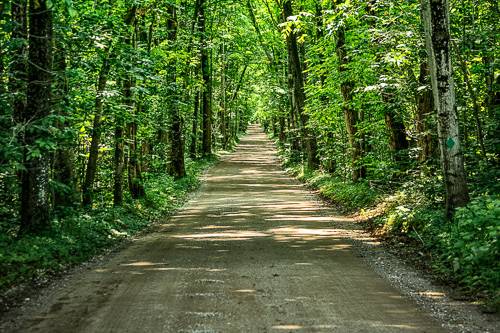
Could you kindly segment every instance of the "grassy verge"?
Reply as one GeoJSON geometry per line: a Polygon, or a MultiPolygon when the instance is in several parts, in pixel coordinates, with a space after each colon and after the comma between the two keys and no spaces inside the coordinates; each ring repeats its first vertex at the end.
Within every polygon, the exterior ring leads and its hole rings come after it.
{"type": "Polygon", "coordinates": [[[187,163],[188,176],[178,180],[164,174],[145,174],[146,195],[144,199],[133,201],[129,200],[122,208],[103,207],[88,211],[77,209],[68,212],[53,220],[51,230],[42,235],[26,236],[22,238],[15,238],[15,230],[0,224],[1,231],[0,236],[0,293],[21,284],[36,280],[41,280],[54,275],[68,267],[85,261],[123,240],[130,237],[149,226],[153,222],[158,220],[170,214],[182,205],[188,199],[188,194],[199,187],[201,173],[216,162],[216,158],[212,158],[187,163]]]}
{"type": "Polygon", "coordinates": [[[454,286],[459,294],[470,299],[477,300],[485,304],[488,311],[499,312],[500,306],[500,196],[483,193],[474,193],[470,204],[457,210],[453,221],[445,221],[443,217],[443,198],[441,181],[435,177],[415,176],[407,177],[391,188],[381,188],[366,181],[362,181],[354,183],[320,171],[311,172],[304,169],[303,164],[288,162],[284,156],[286,170],[311,188],[318,191],[321,196],[336,206],[341,212],[355,214],[363,221],[366,228],[392,245],[398,253],[406,252],[409,256],[414,257],[410,261],[429,270],[443,282],[454,286]]]}

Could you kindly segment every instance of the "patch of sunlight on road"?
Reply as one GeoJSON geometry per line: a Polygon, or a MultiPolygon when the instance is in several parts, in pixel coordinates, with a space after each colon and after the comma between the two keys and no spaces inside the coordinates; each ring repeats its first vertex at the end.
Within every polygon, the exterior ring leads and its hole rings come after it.
{"type": "Polygon", "coordinates": [[[227,270],[223,268],[214,268],[194,267],[191,268],[187,267],[157,267],[153,268],[147,268],[144,270],[151,271],[195,271],[216,272],[222,272],[227,270]]]}
{"type": "Polygon", "coordinates": [[[155,263],[147,261],[136,261],[138,262],[134,262],[126,264],[121,264],[121,266],[125,266],[142,267],[157,266],[168,265],[168,263],[155,263]]]}
{"type": "Polygon", "coordinates": [[[207,240],[216,241],[239,240],[248,240],[252,238],[259,237],[266,237],[270,235],[262,232],[253,231],[249,231],[243,230],[245,231],[234,231],[215,233],[209,233],[189,234],[173,235],[172,238],[177,238],[191,240],[202,240],[206,241],[207,240]]]}
{"type": "Polygon", "coordinates": [[[279,330],[299,330],[305,327],[301,326],[301,325],[288,324],[284,324],[286,325],[278,325],[272,326],[272,329],[279,330]]]}
{"type": "Polygon", "coordinates": [[[267,218],[264,220],[269,221],[291,221],[310,222],[331,222],[332,218],[328,217],[314,216],[307,216],[287,215],[275,215],[270,218],[267,218]]]}
{"type": "Polygon", "coordinates": [[[445,294],[443,292],[435,291],[423,291],[418,293],[419,295],[435,299],[441,299],[441,298],[445,297],[445,294]]]}
{"type": "Polygon", "coordinates": [[[348,244],[336,244],[334,245],[317,247],[312,249],[314,251],[331,251],[346,250],[352,248],[352,245],[348,244]]]}
{"type": "Polygon", "coordinates": [[[234,292],[238,293],[242,293],[249,294],[254,293],[257,291],[253,289],[240,289],[238,290],[234,290],[234,292]]]}

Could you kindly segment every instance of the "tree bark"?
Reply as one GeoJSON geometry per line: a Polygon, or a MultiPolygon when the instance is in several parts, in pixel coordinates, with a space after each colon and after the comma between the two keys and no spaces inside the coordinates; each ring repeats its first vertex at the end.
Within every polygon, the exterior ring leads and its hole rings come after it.
{"type": "Polygon", "coordinates": [[[441,154],[441,159],[446,191],[446,212],[448,217],[452,216],[454,208],[468,204],[469,198],[460,141],[458,121],[456,111],[454,86],[450,52],[449,7],[448,0],[421,0],[422,12],[426,38],[426,44],[429,60],[434,103],[438,118],[438,137],[441,154]]]}
{"type": "Polygon", "coordinates": [[[29,233],[38,232],[48,228],[50,224],[49,177],[50,162],[48,152],[37,146],[39,141],[49,140],[46,130],[40,129],[48,125],[43,123],[51,112],[52,50],[52,11],[46,0],[30,0],[29,7],[29,39],[28,72],[27,102],[25,111],[22,116],[22,120],[26,127],[24,141],[25,146],[32,149],[31,154],[25,154],[24,163],[26,170],[22,175],[21,186],[21,233],[29,233]],[[38,148],[39,154],[32,154],[38,148]]]}

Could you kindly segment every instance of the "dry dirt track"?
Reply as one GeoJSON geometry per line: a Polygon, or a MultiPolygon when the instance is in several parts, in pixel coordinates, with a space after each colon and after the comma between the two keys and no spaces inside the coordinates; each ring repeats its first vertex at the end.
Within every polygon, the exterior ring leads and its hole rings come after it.
{"type": "Polygon", "coordinates": [[[257,127],[252,127],[233,154],[227,156],[208,173],[205,184],[195,198],[156,232],[141,238],[100,266],[70,278],[66,286],[53,294],[43,306],[23,319],[24,326],[15,330],[22,332],[345,332],[443,332],[440,326],[394,289],[367,266],[351,247],[348,230],[342,229],[342,217],[330,217],[310,197],[308,192],[280,170],[273,146],[257,127]]]}

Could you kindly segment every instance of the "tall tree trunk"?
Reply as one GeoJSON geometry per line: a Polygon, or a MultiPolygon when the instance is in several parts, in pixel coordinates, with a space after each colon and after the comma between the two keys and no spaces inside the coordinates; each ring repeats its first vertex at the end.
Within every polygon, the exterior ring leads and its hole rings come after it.
{"type": "MultiPolygon", "coordinates": [[[[128,124],[128,150],[129,154],[128,159],[128,181],[130,193],[133,199],[137,199],[141,198],[145,196],[145,191],[143,183],[141,165],[139,158],[140,156],[140,150],[138,146],[137,136],[138,126],[136,119],[141,111],[141,106],[139,103],[136,107],[136,114],[133,114],[134,120],[128,124]]],[[[132,102],[132,108],[136,104],[132,102]]]]}
{"type": "Polygon", "coordinates": [[[494,59],[494,58],[487,56],[483,56],[483,64],[486,68],[485,75],[485,80],[487,95],[484,102],[485,107],[488,112],[488,114],[491,118],[495,118],[494,111],[494,106],[496,89],[494,89],[495,83],[494,59]]]}
{"type": "MultiPolygon", "coordinates": [[[[29,33],[28,81],[26,109],[22,117],[23,122],[26,126],[24,141],[25,147],[37,149],[37,141],[48,140],[46,131],[39,129],[43,126],[48,126],[44,122],[51,112],[52,50],[52,12],[47,0],[30,0],[29,9],[29,16],[30,20],[29,33]]],[[[39,154],[25,154],[24,165],[26,169],[22,176],[21,197],[21,233],[36,232],[48,228],[50,224],[49,177],[50,160],[48,152],[40,150],[39,154]]]]}
{"type": "Polygon", "coordinates": [[[221,71],[221,100],[220,123],[220,131],[222,139],[222,149],[225,150],[227,146],[229,140],[227,131],[228,131],[227,121],[226,98],[226,70],[227,68],[225,52],[225,46],[223,41],[221,47],[221,56],[222,60],[221,71]]]}
{"type": "MultiPolygon", "coordinates": [[[[352,107],[353,82],[344,78],[340,85],[343,98],[343,110],[348,138],[351,153],[352,163],[352,181],[358,181],[366,176],[366,167],[361,163],[362,155],[362,148],[360,140],[358,136],[358,128],[359,118],[357,112],[352,107]]],[[[339,71],[341,74],[347,71],[347,66],[349,62],[345,46],[345,28],[341,26],[337,29],[336,36],[336,51],[339,63],[339,71]]]]}
{"type": "Polygon", "coordinates": [[[114,206],[121,206],[123,203],[123,175],[125,166],[124,158],[125,154],[124,149],[125,144],[124,131],[124,127],[123,120],[115,116],[114,148],[113,171],[114,175],[113,196],[113,202],[114,206]]]}
{"type": "MultiPolygon", "coordinates": [[[[293,88],[292,93],[295,108],[300,120],[300,126],[307,158],[307,167],[310,169],[316,169],[319,165],[319,159],[317,155],[317,144],[316,139],[309,127],[309,118],[304,109],[306,96],[304,89],[304,80],[296,35],[294,31],[291,31],[287,37],[287,41],[288,57],[293,81],[293,88]]],[[[291,0],[285,0],[283,4],[283,16],[284,20],[293,15],[292,5],[291,0]]]]}
{"type": "MultiPolygon", "coordinates": [[[[176,59],[172,61],[174,62],[170,67],[170,72],[171,102],[169,106],[171,109],[171,124],[170,128],[171,136],[171,147],[170,156],[171,166],[170,170],[173,177],[180,178],[186,175],[185,167],[184,152],[183,125],[179,107],[179,94],[176,80],[177,80],[176,69],[177,67],[175,63],[176,59]]],[[[177,39],[177,21],[176,10],[174,6],[169,6],[168,11],[170,15],[167,24],[168,34],[168,38],[175,46],[177,39]]]]}
{"type": "MultiPolygon", "coordinates": [[[[433,139],[431,134],[434,130],[430,127],[431,119],[430,120],[433,110],[432,90],[425,88],[417,91],[416,102],[417,106],[416,123],[416,128],[418,137],[417,140],[417,145],[419,149],[419,162],[424,163],[433,155],[434,149],[433,139]]],[[[429,69],[426,61],[422,61],[420,65],[420,71],[418,81],[420,87],[429,86],[429,69]]]]}
{"type": "Polygon", "coordinates": [[[103,110],[103,93],[106,87],[107,79],[110,68],[109,55],[109,50],[104,57],[102,66],[100,71],[96,88],[95,111],[93,123],[93,127],[91,137],[91,142],[89,152],[89,156],[87,164],[85,177],[82,188],[82,205],[87,207],[92,205],[93,197],[93,189],[97,167],[97,162],[99,153],[99,149],[102,127],[101,119],[103,110]]]}
{"type": "Polygon", "coordinates": [[[425,31],[427,51],[429,60],[434,103],[438,118],[438,127],[439,143],[441,154],[441,160],[446,190],[446,208],[447,216],[451,217],[454,208],[465,205],[469,200],[468,190],[460,141],[458,121],[456,111],[454,87],[450,51],[449,5],[447,0],[422,0],[422,13],[425,31]]]}
{"type": "MultiPolygon", "coordinates": [[[[133,199],[142,198],[145,194],[142,177],[141,164],[139,160],[140,152],[140,148],[138,147],[137,134],[139,124],[137,121],[138,115],[141,111],[141,104],[135,102],[134,89],[136,85],[136,80],[132,72],[132,68],[130,68],[123,86],[124,103],[131,114],[131,118],[127,123],[124,132],[127,137],[128,159],[125,161],[127,170],[129,191],[133,199]]],[[[137,40],[140,36],[139,31],[139,22],[138,7],[134,4],[129,9],[124,23],[132,29],[124,42],[130,47],[132,54],[137,47],[137,40]]]]}
{"type": "Polygon", "coordinates": [[[389,92],[390,93],[383,93],[383,99],[386,105],[384,115],[386,126],[389,132],[389,146],[395,161],[402,165],[403,163],[408,161],[408,153],[409,143],[406,137],[406,128],[401,116],[397,113],[398,107],[393,94],[389,92]]]}
{"type": "Polygon", "coordinates": [[[480,116],[480,105],[475,91],[471,81],[469,77],[469,73],[466,61],[463,59],[457,46],[454,44],[456,52],[467,90],[473,106],[473,115],[476,125],[477,138],[481,152],[483,158],[486,158],[486,149],[484,143],[484,137],[482,124],[480,116]]]}
{"type": "Polygon", "coordinates": [[[9,91],[11,98],[11,105],[13,110],[14,118],[21,122],[24,117],[24,110],[26,106],[27,71],[27,65],[26,58],[28,49],[27,46],[28,26],[27,21],[27,0],[18,0],[11,3],[11,21],[13,26],[11,34],[11,42],[13,46],[9,77],[9,91]]]}
{"type": "Polygon", "coordinates": [[[202,100],[202,127],[203,131],[202,142],[202,152],[203,156],[208,156],[212,154],[212,120],[211,97],[211,84],[208,47],[206,32],[206,23],[205,10],[206,4],[205,0],[200,0],[199,7],[199,23],[201,62],[201,67],[203,83],[202,100]]]}
{"type": "Polygon", "coordinates": [[[196,159],[197,157],[197,151],[198,151],[197,147],[198,139],[198,117],[200,105],[200,92],[196,91],[194,98],[194,107],[193,111],[192,128],[191,138],[190,149],[190,155],[191,159],[196,159]]]}
{"type": "MultiPolygon", "coordinates": [[[[74,158],[74,153],[71,140],[64,140],[59,146],[54,155],[53,173],[55,179],[63,188],[55,191],[54,196],[54,205],[57,207],[68,207],[74,204],[79,200],[76,197],[76,187],[73,168],[74,158]]],[[[68,115],[66,111],[67,103],[68,86],[66,72],[66,53],[63,45],[56,43],[57,51],[54,60],[53,70],[58,73],[56,83],[54,86],[54,102],[55,110],[62,120],[58,120],[56,126],[62,131],[67,124],[67,119],[68,115]]]]}

